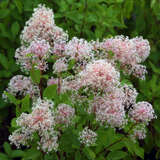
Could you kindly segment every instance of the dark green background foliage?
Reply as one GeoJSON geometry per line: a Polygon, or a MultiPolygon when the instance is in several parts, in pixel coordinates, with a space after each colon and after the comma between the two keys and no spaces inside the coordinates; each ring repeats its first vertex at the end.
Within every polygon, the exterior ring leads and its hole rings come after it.
{"type": "MultiPolygon", "coordinates": [[[[160,0],[2,0],[0,3],[0,95],[6,87],[11,77],[20,73],[19,67],[15,63],[14,57],[15,49],[19,47],[20,45],[19,35],[25,24],[31,15],[34,7],[36,7],[39,3],[43,3],[54,10],[56,24],[69,32],[70,37],[75,36],[85,38],[88,40],[100,38],[99,39],[119,34],[128,35],[129,37],[142,36],[150,41],[151,48],[151,54],[145,63],[148,69],[148,74],[145,81],[134,79],[132,81],[139,93],[138,100],[147,100],[153,105],[158,118],[149,125],[147,137],[144,141],[140,142],[140,146],[144,148],[145,160],[156,159],[160,159],[160,80],[160,4],[160,0]]],[[[16,150],[13,145],[12,147],[7,143],[10,127],[11,120],[15,115],[15,108],[14,104],[5,104],[0,96],[0,149],[1,151],[0,156],[0,160],[25,159],[25,160],[29,159],[36,160],[41,153],[32,149],[26,151],[16,150]],[[22,158],[15,158],[17,157],[24,157],[22,158]]],[[[84,155],[77,151],[76,154],[76,159],[94,159],[97,152],[98,154],[98,147],[94,152],[86,148],[84,151],[84,155]]],[[[108,156],[108,160],[126,159],[125,152],[114,149],[108,156]]],[[[127,146],[129,151],[132,147],[132,150],[130,150],[140,157],[134,159],[139,159],[143,158],[143,150],[141,153],[141,148],[137,148],[125,140],[127,146]]],[[[73,134],[73,138],[72,141],[74,141],[74,133],[66,133],[62,139],[69,135],[73,134]]],[[[51,157],[48,155],[44,158],[48,160],[56,158],[56,156],[51,157]]],[[[69,144],[64,144],[64,148],[68,149],[69,144]]],[[[74,143],[78,143],[75,139],[74,143]]],[[[122,144],[122,148],[124,144],[122,144]]]]}

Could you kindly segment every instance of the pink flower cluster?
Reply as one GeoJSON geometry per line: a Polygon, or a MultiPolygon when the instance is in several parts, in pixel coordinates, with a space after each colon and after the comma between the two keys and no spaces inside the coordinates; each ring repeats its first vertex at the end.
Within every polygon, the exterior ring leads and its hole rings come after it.
{"type": "Polygon", "coordinates": [[[96,60],[92,62],[87,64],[85,69],[80,72],[79,74],[81,86],[89,86],[94,89],[99,89],[107,91],[107,90],[111,90],[113,87],[118,85],[119,83],[120,74],[119,73],[114,67],[114,66],[105,60],[96,60]]]}
{"type": "Polygon", "coordinates": [[[135,88],[132,87],[134,86],[128,85],[125,84],[123,87],[123,91],[125,95],[124,100],[124,104],[126,108],[128,108],[132,105],[136,103],[136,98],[138,94],[135,88]]]}
{"type": "Polygon", "coordinates": [[[57,108],[57,110],[55,114],[56,114],[55,118],[56,124],[65,124],[63,125],[67,126],[72,123],[73,118],[75,113],[75,109],[70,106],[66,104],[59,104],[57,108]]]}
{"type": "MultiPolygon", "coordinates": [[[[27,94],[31,96],[29,97],[35,98],[39,96],[39,90],[38,86],[37,86],[34,84],[33,83],[29,77],[26,77],[22,75],[16,75],[18,76],[14,76],[10,81],[8,85],[8,89],[7,87],[6,92],[9,92],[7,93],[11,94],[16,97],[19,96],[26,96],[27,94]]],[[[4,92],[3,97],[6,101],[7,100],[7,96],[4,92]]]]}
{"type": "Polygon", "coordinates": [[[117,127],[122,128],[126,123],[127,122],[126,117],[125,109],[123,103],[124,94],[120,88],[115,88],[115,90],[113,93],[109,93],[103,97],[101,96],[95,97],[95,98],[91,104],[90,108],[89,109],[89,113],[94,113],[96,117],[97,122],[98,121],[102,124],[108,125],[112,127],[117,127]]]}
{"type": "Polygon", "coordinates": [[[61,58],[57,60],[53,66],[53,72],[55,73],[59,73],[67,70],[68,69],[68,65],[65,58],[61,58]]]}
{"type": "Polygon", "coordinates": [[[129,135],[131,139],[132,139],[135,143],[136,139],[140,139],[141,140],[145,138],[146,136],[146,129],[144,124],[140,124],[142,125],[138,125],[135,127],[134,128],[132,131],[133,132],[129,135]]]}
{"type": "Polygon", "coordinates": [[[135,104],[134,104],[130,110],[129,113],[130,117],[131,115],[132,120],[136,121],[137,122],[141,122],[149,124],[147,123],[149,122],[153,119],[157,117],[154,115],[154,111],[151,104],[147,102],[139,102],[135,104]]]}
{"type": "Polygon", "coordinates": [[[50,55],[50,47],[49,43],[44,40],[36,40],[31,42],[29,47],[25,47],[23,46],[17,49],[15,55],[16,61],[17,59],[17,64],[20,64],[23,71],[28,71],[32,69],[32,67],[34,67],[41,70],[41,71],[45,71],[47,68],[48,67],[46,61],[47,59],[50,55]]]}
{"type": "Polygon", "coordinates": [[[57,134],[54,130],[55,123],[54,119],[54,115],[52,111],[54,105],[52,101],[48,100],[44,100],[38,99],[36,103],[35,103],[31,113],[30,114],[22,113],[20,117],[16,121],[18,126],[21,127],[21,128],[13,132],[13,133],[9,138],[10,141],[18,147],[21,145],[28,144],[27,142],[28,140],[32,140],[32,136],[35,132],[39,135],[40,139],[40,142],[38,143],[39,147],[37,148],[42,148],[44,152],[48,152],[52,150],[57,150],[58,145],[57,142],[58,139],[57,134]]]}
{"type": "Polygon", "coordinates": [[[105,39],[101,44],[101,48],[107,52],[112,51],[114,54],[114,59],[120,62],[123,68],[124,66],[129,74],[131,73],[138,77],[142,79],[144,79],[145,74],[146,72],[145,67],[139,67],[139,63],[143,62],[149,55],[150,51],[150,46],[148,41],[143,39],[142,37],[138,37],[131,39],[127,38],[129,37],[119,36],[117,36],[113,38],[105,39]],[[139,69],[136,69],[137,68],[139,69]]]}
{"type": "Polygon", "coordinates": [[[78,39],[77,37],[73,37],[66,45],[65,47],[65,51],[64,54],[69,56],[74,59],[81,61],[84,59],[91,58],[92,56],[92,45],[85,40],[83,39],[78,39]]]}
{"type": "Polygon", "coordinates": [[[47,8],[43,5],[39,5],[38,8],[35,8],[31,18],[26,22],[26,27],[25,25],[23,32],[22,30],[21,38],[22,42],[32,42],[33,40],[41,38],[42,39],[50,40],[51,36],[52,38],[53,33],[54,19],[54,15],[52,10],[48,8],[47,8]]]}

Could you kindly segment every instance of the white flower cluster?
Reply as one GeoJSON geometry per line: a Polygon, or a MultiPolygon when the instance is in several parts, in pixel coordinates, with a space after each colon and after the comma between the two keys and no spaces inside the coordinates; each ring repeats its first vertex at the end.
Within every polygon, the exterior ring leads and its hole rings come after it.
{"type": "Polygon", "coordinates": [[[79,131],[79,139],[81,143],[89,147],[90,146],[94,145],[95,143],[96,145],[97,135],[94,131],[93,131],[89,129],[87,128],[89,127],[85,127],[80,133],[79,131]]]}

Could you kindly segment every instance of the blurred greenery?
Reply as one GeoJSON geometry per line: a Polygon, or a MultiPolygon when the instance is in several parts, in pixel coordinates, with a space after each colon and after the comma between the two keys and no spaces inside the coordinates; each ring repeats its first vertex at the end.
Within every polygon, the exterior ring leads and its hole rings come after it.
{"type": "MultiPolygon", "coordinates": [[[[159,40],[160,34],[160,0],[31,0],[33,1],[25,0],[2,0],[0,3],[0,95],[1,95],[9,80],[14,74],[20,74],[19,68],[15,63],[14,57],[15,49],[19,47],[20,45],[19,35],[25,24],[31,15],[34,7],[35,7],[40,3],[46,4],[48,7],[52,8],[55,14],[55,20],[57,25],[68,31],[70,37],[75,36],[85,38],[89,40],[98,38],[100,39],[114,35],[120,34],[127,35],[130,37],[141,36],[149,40],[151,47],[151,53],[145,64],[148,70],[148,74],[145,81],[133,79],[134,85],[137,89],[139,93],[138,100],[147,100],[153,105],[158,118],[150,124],[147,137],[144,142],[140,142],[140,146],[144,148],[145,160],[156,159],[160,159],[160,80],[160,38],[159,40]]],[[[7,143],[8,139],[9,131],[11,120],[15,115],[15,107],[10,104],[5,103],[0,96],[0,114],[1,112],[0,121],[0,160],[11,160],[19,157],[23,157],[23,160],[32,159],[34,160],[38,158],[41,153],[32,148],[24,152],[20,150],[16,150],[7,143]]],[[[125,152],[117,151],[117,150],[108,155],[108,159],[117,159],[117,157],[124,158],[128,160],[132,158],[126,157],[125,152]]],[[[94,159],[95,155],[93,151],[87,148],[83,151],[89,159],[94,159]]],[[[56,159],[54,155],[46,155],[45,160],[56,159]]],[[[141,153],[139,147],[136,151],[136,145],[134,151],[142,158],[141,153]]],[[[126,140],[128,147],[129,148],[134,146],[126,140]]],[[[77,159],[82,156],[78,151],[76,154],[77,159]]],[[[40,80],[32,77],[36,81],[40,80]]],[[[27,100],[23,100],[25,104],[27,100]]]]}

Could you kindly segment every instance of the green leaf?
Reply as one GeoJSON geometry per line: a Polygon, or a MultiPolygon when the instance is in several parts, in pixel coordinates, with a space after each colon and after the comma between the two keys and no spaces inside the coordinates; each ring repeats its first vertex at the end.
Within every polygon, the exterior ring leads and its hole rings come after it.
{"type": "Polygon", "coordinates": [[[76,60],[72,59],[69,63],[68,68],[69,70],[72,69],[76,62],[76,60]]]}
{"type": "Polygon", "coordinates": [[[20,29],[20,26],[18,22],[17,21],[13,23],[11,27],[11,31],[14,37],[17,35],[20,29]]]}
{"type": "Polygon", "coordinates": [[[11,154],[12,150],[10,144],[7,142],[6,141],[3,145],[3,147],[5,151],[5,154],[6,152],[9,156],[11,154]]]}
{"type": "Polygon", "coordinates": [[[0,64],[7,70],[8,70],[9,64],[7,59],[6,56],[5,56],[2,54],[0,54],[0,64]]]}
{"type": "Polygon", "coordinates": [[[132,10],[133,10],[134,2],[134,0],[127,0],[126,2],[125,0],[124,7],[124,15],[128,18],[130,18],[132,10]]]}
{"type": "Polygon", "coordinates": [[[96,155],[95,154],[90,148],[86,147],[83,149],[83,151],[86,156],[87,157],[92,160],[95,159],[96,155]]]}
{"type": "Polygon", "coordinates": [[[75,159],[77,160],[81,160],[81,155],[79,151],[78,150],[75,154],[75,159]]]}
{"type": "Polygon", "coordinates": [[[153,8],[156,3],[156,0],[151,0],[151,8],[153,8]]]}
{"type": "Polygon", "coordinates": [[[4,0],[6,1],[1,1],[0,6],[0,8],[6,8],[8,6],[9,0],[4,0]]]}
{"type": "Polygon", "coordinates": [[[134,150],[136,155],[143,159],[144,159],[144,149],[140,147],[137,145],[135,145],[134,150]]]}
{"type": "Polygon", "coordinates": [[[34,83],[35,83],[39,84],[40,82],[41,74],[40,70],[39,70],[32,68],[31,72],[30,70],[30,75],[34,83]]]}
{"type": "Polygon", "coordinates": [[[119,160],[125,158],[128,154],[126,152],[120,151],[112,151],[114,152],[110,152],[107,157],[107,160],[119,160]]]}
{"type": "Polygon", "coordinates": [[[53,152],[51,155],[47,154],[45,154],[44,160],[58,160],[58,158],[55,152],[55,155],[53,152]]]}
{"type": "Polygon", "coordinates": [[[70,153],[75,151],[74,148],[79,149],[80,147],[80,143],[78,139],[77,140],[77,135],[74,133],[73,132],[69,127],[62,135],[60,138],[59,142],[60,146],[60,150],[61,149],[65,152],[66,152],[70,153]]]}
{"type": "Polygon", "coordinates": [[[27,150],[24,154],[24,160],[38,160],[41,156],[41,152],[39,150],[31,148],[32,149],[27,150]]]}
{"type": "Polygon", "coordinates": [[[23,9],[23,5],[21,0],[14,0],[14,2],[16,6],[18,9],[19,13],[22,13],[23,9]]]}
{"type": "Polygon", "coordinates": [[[17,118],[13,118],[11,122],[11,127],[16,128],[18,127],[16,122],[17,118]]]}
{"type": "Polygon", "coordinates": [[[29,113],[30,109],[30,99],[29,95],[26,95],[22,100],[21,112],[25,112],[28,111],[29,113]]]}
{"type": "Polygon", "coordinates": [[[57,97],[57,85],[51,85],[49,86],[45,89],[43,93],[43,97],[45,97],[49,99],[55,99],[53,98],[57,97]]]}
{"type": "Polygon", "coordinates": [[[117,138],[113,129],[112,128],[108,128],[104,130],[100,130],[96,133],[98,133],[98,138],[97,143],[99,143],[99,145],[104,145],[106,147],[113,143],[117,140],[117,138]]]}
{"type": "Polygon", "coordinates": [[[124,142],[128,150],[131,154],[135,154],[141,158],[144,159],[144,149],[140,147],[136,142],[135,144],[132,140],[128,139],[125,139],[124,142]]]}
{"type": "Polygon", "coordinates": [[[13,104],[17,105],[21,102],[20,101],[16,99],[13,95],[5,91],[4,94],[7,96],[11,103],[15,103],[13,104]]]}
{"type": "Polygon", "coordinates": [[[10,13],[9,9],[0,9],[0,19],[6,18],[9,14],[10,13]]]}
{"type": "Polygon", "coordinates": [[[109,148],[110,151],[113,151],[123,149],[121,148],[125,147],[125,145],[123,141],[122,141],[118,143],[117,143],[110,147],[109,148]]]}
{"type": "Polygon", "coordinates": [[[160,69],[154,65],[150,60],[149,63],[152,69],[155,73],[160,74],[160,69]]]}
{"type": "Polygon", "coordinates": [[[24,156],[24,152],[21,150],[14,150],[13,152],[12,150],[11,156],[12,158],[23,157],[24,156]]]}
{"type": "Polygon", "coordinates": [[[8,156],[6,154],[2,153],[0,153],[0,160],[9,160],[8,156]]]}

